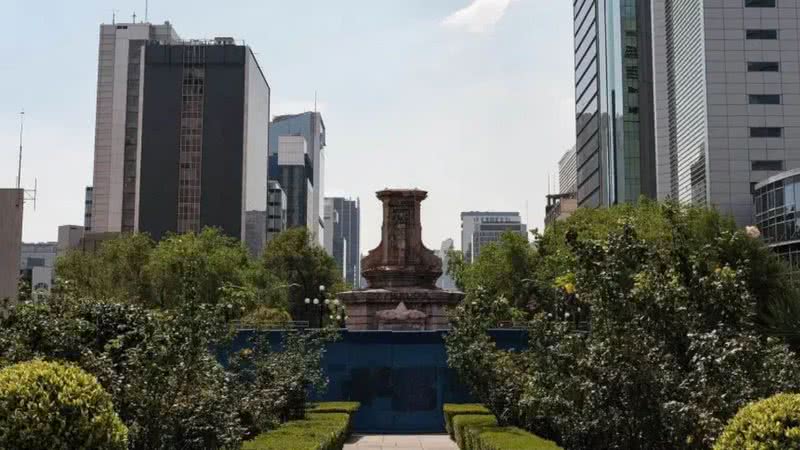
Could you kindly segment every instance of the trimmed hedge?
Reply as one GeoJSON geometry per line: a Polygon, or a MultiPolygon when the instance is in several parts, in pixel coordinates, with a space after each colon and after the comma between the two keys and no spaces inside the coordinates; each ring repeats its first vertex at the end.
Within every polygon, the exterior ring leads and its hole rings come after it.
{"type": "Polygon", "coordinates": [[[492,426],[494,427],[470,428],[467,431],[469,436],[467,450],[560,450],[561,448],[552,441],[546,440],[516,427],[506,427],[492,426]]]}
{"type": "Polygon", "coordinates": [[[443,411],[446,431],[447,431],[451,438],[454,438],[454,432],[452,422],[454,416],[459,415],[484,415],[491,414],[487,408],[480,404],[459,404],[445,403],[443,406],[443,411]]]}
{"type": "Polygon", "coordinates": [[[242,450],[341,450],[347,437],[347,432],[350,416],[346,413],[309,413],[306,419],[286,422],[275,430],[259,435],[256,439],[243,443],[242,450]]]}
{"type": "Polygon", "coordinates": [[[715,450],[755,449],[764,450],[795,449],[800,448],[800,394],[779,394],[771,397],[745,406],[731,419],[714,447],[715,450]]]}
{"type": "Polygon", "coordinates": [[[542,438],[516,427],[503,427],[498,425],[495,416],[489,413],[483,405],[473,404],[445,404],[444,411],[446,427],[461,450],[558,450],[562,449],[553,442],[542,438]]]}
{"type": "Polygon", "coordinates": [[[128,441],[128,431],[114,410],[111,397],[97,381],[95,377],[74,366],[35,360],[8,367],[0,371],[0,448],[23,450],[45,449],[126,450],[128,441]]]}
{"type": "Polygon", "coordinates": [[[315,404],[307,411],[314,413],[341,413],[354,414],[360,407],[360,402],[324,402],[315,404]]]}
{"type": "Polygon", "coordinates": [[[352,415],[361,407],[359,402],[325,402],[316,404],[309,409],[305,419],[286,422],[275,430],[260,435],[253,440],[243,443],[242,450],[341,450],[347,437],[350,433],[352,422],[352,415]]]}
{"type": "Polygon", "coordinates": [[[453,419],[453,425],[455,441],[460,449],[464,450],[474,448],[470,446],[468,433],[468,429],[476,432],[483,428],[497,426],[497,422],[494,416],[490,414],[479,415],[475,414],[469,414],[467,415],[456,415],[453,419]]]}

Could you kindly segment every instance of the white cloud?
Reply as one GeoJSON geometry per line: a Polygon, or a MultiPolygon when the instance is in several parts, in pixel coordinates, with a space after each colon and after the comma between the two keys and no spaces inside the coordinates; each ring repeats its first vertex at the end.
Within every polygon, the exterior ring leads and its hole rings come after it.
{"type": "Polygon", "coordinates": [[[471,4],[457,11],[445,18],[442,22],[443,27],[477,33],[482,33],[490,30],[502,19],[513,0],[473,0],[471,4]]]}

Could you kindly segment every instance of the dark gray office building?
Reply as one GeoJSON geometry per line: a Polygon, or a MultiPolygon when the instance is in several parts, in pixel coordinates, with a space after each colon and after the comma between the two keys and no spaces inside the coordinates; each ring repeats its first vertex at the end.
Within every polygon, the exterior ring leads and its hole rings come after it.
{"type": "Polygon", "coordinates": [[[142,108],[138,142],[139,168],[136,204],[137,231],[149,233],[154,239],[160,239],[168,232],[184,233],[210,226],[221,228],[225,234],[243,240],[252,251],[260,249],[266,239],[266,226],[254,226],[266,220],[268,126],[270,114],[270,87],[250,48],[235,44],[232,38],[217,38],[213,41],[189,41],[177,44],[150,42],[144,48],[141,90],[142,108]]]}
{"type": "Polygon", "coordinates": [[[656,191],[652,43],[650,0],[574,0],[576,115],[577,200],[579,206],[600,206],[635,201],[641,196],[656,198],[656,191]]]}
{"type": "Polygon", "coordinates": [[[326,229],[326,233],[333,233],[332,238],[326,239],[331,241],[331,249],[333,258],[339,263],[344,262],[343,272],[346,282],[355,288],[359,288],[361,276],[360,239],[360,199],[353,200],[340,197],[325,198],[325,203],[331,204],[337,218],[333,223],[332,230],[326,229]]]}

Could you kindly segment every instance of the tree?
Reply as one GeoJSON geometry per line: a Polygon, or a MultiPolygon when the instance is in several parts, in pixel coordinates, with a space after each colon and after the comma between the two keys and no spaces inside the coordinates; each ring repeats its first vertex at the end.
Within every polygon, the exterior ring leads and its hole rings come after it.
{"type": "Polygon", "coordinates": [[[102,243],[96,254],[79,250],[71,250],[57,260],[55,270],[58,281],[67,281],[72,285],[71,289],[79,295],[93,298],[122,301],[141,304],[150,304],[153,299],[148,275],[145,269],[154,247],[154,242],[147,234],[137,233],[133,234],[124,234],[102,243]]]}
{"type": "Polygon", "coordinates": [[[447,341],[449,362],[502,422],[519,425],[573,449],[608,448],[709,449],[727,421],[747,402],[783,391],[800,389],[800,363],[780,338],[773,338],[762,314],[774,296],[797,302],[792,284],[772,279],[786,272],[764,245],[733,226],[713,210],[647,203],[637,206],[623,206],[601,210],[580,210],[575,216],[538,237],[535,247],[537,261],[528,277],[535,300],[520,308],[521,302],[507,302],[480,286],[467,290],[467,300],[458,306],[447,341]],[[486,332],[500,317],[528,317],[529,349],[522,353],[497,350],[486,332]],[[775,267],[776,274],[764,274],[764,267],[775,267]]]}
{"type": "Polygon", "coordinates": [[[312,239],[312,235],[304,228],[292,228],[280,234],[266,245],[262,261],[262,268],[266,274],[270,274],[283,282],[289,298],[289,310],[293,318],[304,317],[311,317],[306,310],[304,300],[316,298],[320,300],[320,312],[323,308],[322,301],[324,292],[320,292],[320,287],[324,286],[326,290],[334,292],[343,285],[340,271],[332,257],[312,239]]]}
{"type": "Polygon", "coordinates": [[[238,306],[227,317],[234,320],[259,304],[285,310],[285,299],[271,287],[279,282],[260,273],[255,263],[250,260],[246,250],[237,240],[223,235],[218,229],[206,228],[199,233],[171,234],[156,245],[146,234],[125,234],[103,243],[96,253],[73,250],[57,260],[56,273],[59,281],[57,289],[68,289],[72,295],[115,303],[122,302],[140,305],[149,308],[176,309],[180,300],[189,296],[204,304],[215,305],[223,301],[238,306]],[[192,289],[191,295],[181,290],[188,287],[192,289]],[[185,280],[190,274],[193,278],[190,283],[185,280]]]}
{"type": "Polygon", "coordinates": [[[461,255],[456,256],[455,262],[449,262],[448,270],[462,289],[471,292],[481,289],[489,296],[508,299],[520,307],[525,307],[532,298],[533,293],[530,279],[538,263],[538,254],[528,241],[527,237],[513,232],[505,232],[498,241],[483,247],[477,260],[472,264],[465,264],[461,255]]]}
{"type": "Polygon", "coordinates": [[[250,264],[247,251],[237,240],[223,235],[218,228],[205,228],[200,233],[170,234],[156,246],[143,269],[152,285],[154,307],[175,307],[177,301],[186,296],[181,290],[190,285],[195,292],[199,302],[212,305],[219,303],[223,287],[227,285],[245,286],[246,276],[250,264]],[[191,277],[188,283],[184,282],[186,277],[191,277]]]}

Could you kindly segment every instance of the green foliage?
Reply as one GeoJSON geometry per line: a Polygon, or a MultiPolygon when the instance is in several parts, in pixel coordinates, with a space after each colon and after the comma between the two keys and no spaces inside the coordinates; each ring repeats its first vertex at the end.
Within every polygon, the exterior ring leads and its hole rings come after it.
{"type": "Polygon", "coordinates": [[[186,285],[187,280],[199,302],[212,305],[219,302],[221,289],[227,285],[244,286],[244,273],[249,264],[247,251],[239,242],[232,238],[223,235],[217,228],[205,228],[199,234],[189,233],[178,235],[170,235],[160,242],[147,262],[145,270],[152,283],[155,305],[161,307],[175,307],[177,301],[186,295],[182,291],[186,285]]]}
{"type": "Polygon", "coordinates": [[[449,249],[447,254],[448,262],[447,273],[454,281],[458,289],[463,290],[465,289],[464,283],[466,275],[466,271],[469,266],[465,260],[463,252],[459,250],[449,249]]]}
{"type": "Polygon", "coordinates": [[[489,414],[481,415],[479,414],[456,415],[453,419],[453,432],[455,441],[460,449],[469,449],[469,442],[470,436],[468,436],[469,430],[476,430],[487,427],[497,426],[497,421],[493,415],[489,414]]]}
{"type": "Polygon", "coordinates": [[[337,289],[342,288],[341,271],[336,265],[335,260],[327,254],[325,250],[317,244],[312,235],[304,228],[292,228],[280,234],[266,245],[262,260],[262,269],[276,278],[286,282],[289,300],[289,310],[293,318],[305,317],[309,321],[318,314],[327,315],[319,312],[312,314],[306,310],[304,298],[317,298],[321,300],[324,293],[320,291],[320,286],[324,286],[327,293],[335,293],[337,289]]]}
{"type": "Polygon", "coordinates": [[[207,349],[224,341],[228,330],[221,321],[219,311],[189,301],[175,312],[157,312],[144,309],[139,306],[75,300],[69,297],[57,296],[46,303],[20,305],[0,325],[0,358],[13,362],[41,358],[70,361],[93,375],[112,396],[115,408],[123,422],[128,426],[130,449],[209,448],[237,448],[242,432],[237,414],[236,399],[225,373],[207,349]]]}
{"type": "Polygon", "coordinates": [[[57,292],[64,291],[75,297],[115,303],[128,303],[150,308],[175,310],[186,296],[191,295],[195,302],[213,307],[224,304],[226,309],[221,311],[225,320],[234,320],[249,315],[251,321],[284,317],[287,306],[286,282],[249,259],[246,249],[235,239],[225,236],[216,228],[205,228],[200,233],[172,234],[156,244],[145,234],[126,234],[102,243],[97,253],[72,251],[57,260],[56,271],[58,279],[57,292]]]}
{"type": "Polygon", "coordinates": [[[245,315],[241,320],[241,324],[245,326],[261,327],[266,325],[277,328],[285,327],[286,324],[291,321],[291,317],[286,310],[273,308],[266,305],[260,305],[245,315]]]}
{"type": "Polygon", "coordinates": [[[325,388],[327,381],[320,368],[325,342],[335,338],[335,332],[288,333],[280,348],[273,349],[264,341],[234,357],[228,371],[218,363],[212,352],[229,344],[235,319],[258,327],[267,322],[288,322],[287,292],[292,285],[264,266],[250,261],[242,245],[210,228],[198,234],[172,235],[155,245],[144,235],[125,235],[103,244],[97,253],[72,252],[58,261],[60,281],[54,295],[38,303],[24,302],[0,322],[0,367],[37,358],[66,360],[93,374],[114,400],[114,407],[129,430],[129,449],[238,449],[242,439],[279,426],[282,421],[303,417],[309,392],[325,388]]]}
{"type": "MultiPolygon", "coordinates": [[[[17,302],[25,302],[33,300],[33,294],[31,285],[31,281],[24,278],[20,277],[17,284],[17,302]]],[[[0,310],[6,306],[0,300],[0,310]]]]}
{"type": "Polygon", "coordinates": [[[243,350],[232,356],[229,365],[232,385],[236,388],[236,396],[239,400],[239,414],[247,436],[254,436],[283,422],[302,418],[306,410],[309,396],[313,391],[321,392],[327,385],[327,379],[320,368],[325,349],[325,344],[338,336],[334,331],[287,331],[283,339],[281,351],[274,351],[265,335],[252,338],[252,347],[243,350]]]}
{"type": "Polygon", "coordinates": [[[509,299],[515,306],[524,307],[533,299],[536,293],[536,286],[530,279],[532,273],[539,263],[538,254],[528,241],[528,238],[517,233],[507,232],[501,236],[500,241],[482,247],[479,258],[472,265],[466,265],[462,261],[449,262],[449,270],[459,286],[467,292],[473,292],[479,289],[483,290],[493,297],[509,299]]]}
{"type": "Polygon", "coordinates": [[[490,414],[490,412],[487,408],[480,404],[455,404],[445,403],[443,406],[443,412],[446,430],[452,439],[453,433],[452,421],[454,416],[459,415],[463,415],[478,414],[483,415],[490,414]]]}
{"type": "Polygon", "coordinates": [[[800,448],[800,394],[779,394],[769,398],[744,406],[729,423],[714,447],[715,450],[737,450],[741,449],[764,450],[778,450],[794,448],[800,448]]]}
{"type": "Polygon", "coordinates": [[[153,299],[146,267],[155,244],[147,234],[137,233],[135,234],[124,234],[103,243],[97,253],[88,253],[77,250],[70,251],[56,261],[55,273],[61,281],[70,281],[73,292],[82,297],[123,301],[140,304],[149,304],[153,299]]]}
{"type": "Polygon", "coordinates": [[[54,449],[94,449],[101,450],[126,449],[128,431],[114,411],[110,396],[91,375],[73,366],[35,360],[8,367],[0,371],[0,448],[24,450],[54,449]]]}
{"type": "MultiPolygon", "coordinates": [[[[612,448],[703,449],[711,447],[725,424],[745,403],[777,393],[800,389],[800,362],[779,337],[770,337],[777,329],[764,312],[777,304],[797,304],[798,296],[781,263],[758,241],[735,229],[730,221],[709,210],[645,202],[637,207],[628,205],[600,210],[581,210],[571,218],[549,229],[536,240],[534,260],[539,261],[527,276],[529,290],[506,302],[509,290],[467,284],[467,298],[456,310],[447,340],[449,362],[502,424],[514,424],[574,449],[612,448]],[[485,331],[502,319],[525,313],[531,342],[526,352],[499,351],[485,331]]],[[[496,265],[490,265],[486,273],[494,273],[496,265]]],[[[793,319],[782,322],[791,326],[793,319]]]]}
{"type": "Polygon", "coordinates": [[[254,439],[243,444],[242,450],[336,450],[341,449],[347,437],[347,431],[349,427],[350,416],[346,413],[309,413],[305,419],[287,422],[277,429],[261,435],[254,439]]]}

